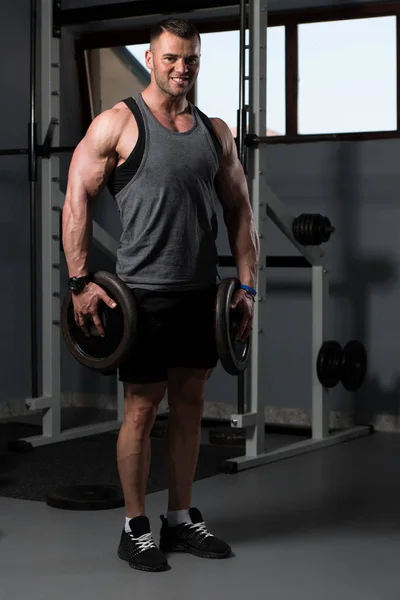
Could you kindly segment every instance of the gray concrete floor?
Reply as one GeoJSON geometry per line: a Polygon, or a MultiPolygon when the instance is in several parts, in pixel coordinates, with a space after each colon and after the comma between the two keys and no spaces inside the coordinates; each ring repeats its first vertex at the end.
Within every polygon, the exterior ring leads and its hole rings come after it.
{"type": "MultiPolygon", "coordinates": [[[[90,600],[130,599],[205,600],[206,593],[212,600],[222,599],[321,600],[397,600],[400,596],[400,435],[377,434],[233,475],[220,475],[195,483],[193,503],[202,510],[210,530],[232,544],[235,557],[221,561],[212,561],[181,554],[170,556],[171,571],[155,574],[136,572],[117,558],[116,550],[124,517],[123,510],[96,512],[70,512],[53,509],[42,503],[0,498],[0,600],[68,600],[72,598],[90,600]]],[[[147,510],[157,540],[160,523],[159,515],[166,510],[166,491],[147,496],[147,510]]]]}

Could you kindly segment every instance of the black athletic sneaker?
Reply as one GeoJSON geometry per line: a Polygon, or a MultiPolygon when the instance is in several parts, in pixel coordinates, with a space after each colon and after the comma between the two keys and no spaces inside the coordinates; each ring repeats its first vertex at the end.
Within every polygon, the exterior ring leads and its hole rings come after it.
{"type": "Polygon", "coordinates": [[[140,516],[130,520],[130,526],[131,532],[128,533],[123,529],[120,542],[118,549],[118,556],[123,560],[127,561],[132,568],[144,571],[150,571],[155,572],[168,570],[168,565],[167,560],[163,554],[156,546],[153,541],[148,518],[145,516],[140,516]]]}
{"type": "Polygon", "coordinates": [[[193,524],[182,524],[169,528],[167,518],[161,514],[162,525],[160,535],[160,549],[164,552],[187,552],[203,558],[224,558],[229,557],[232,553],[231,549],[228,544],[214,536],[208,531],[200,511],[196,508],[190,508],[189,513],[193,524]]]}

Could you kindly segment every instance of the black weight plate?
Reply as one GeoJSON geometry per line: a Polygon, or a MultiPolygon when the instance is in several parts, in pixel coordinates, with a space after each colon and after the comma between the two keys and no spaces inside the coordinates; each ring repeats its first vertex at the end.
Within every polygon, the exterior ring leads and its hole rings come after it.
{"type": "Polygon", "coordinates": [[[72,296],[70,290],[66,295],[62,304],[61,319],[61,327],[65,342],[71,353],[81,364],[94,370],[106,373],[116,369],[126,353],[135,342],[137,327],[137,310],[134,297],[130,289],[114,274],[104,271],[97,271],[93,277],[93,281],[105,290],[108,295],[117,302],[117,307],[113,310],[101,302],[99,306],[99,314],[105,330],[105,337],[100,337],[93,323],[89,330],[91,335],[89,337],[84,334],[81,328],[75,324],[72,296]]]}
{"type": "Polygon", "coordinates": [[[225,278],[219,283],[216,296],[215,309],[215,336],[218,355],[222,365],[226,372],[232,375],[238,375],[246,370],[248,364],[250,345],[250,337],[244,342],[237,342],[235,338],[240,325],[241,317],[240,313],[238,309],[232,310],[230,306],[233,295],[239,289],[240,283],[238,279],[234,278],[225,278]]]}
{"type": "Polygon", "coordinates": [[[335,230],[335,229],[332,225],[328,217],[326,217],[320,216],[319,229],[319,233],[318,231],[319,238],[322,244],[328,242],[332,234],[335,230]]]}
{"type": "Polygon", "coordinates": [[[46,502],[50,507],[67,510],[86,511],[104,510],[118,508],[124,506],[124,500],[122,491],[116,487],[109,485],[71,485],[69,486],[61,486],[50,491],[46,496],[46,502]]]}
{"type": "Polygon", "coordinates": [[[342,359],[342,355],[343,351],[341,345],[336,341],[330,340],[332,341],[325,341],[322,345],[317,357],[317,376],[322,386],[326,388],[334,388],[339,382],[341,377],[342,359]]]}
{"type": "Polygon", "coordinates": [[[343,347],[342,371],[341,382],[344,388],[348,391],[354,392],[360,389],[365,380],[367,372],[367,355],[366,350],[362,343],[356,340],[351,340],[343,347]]]}

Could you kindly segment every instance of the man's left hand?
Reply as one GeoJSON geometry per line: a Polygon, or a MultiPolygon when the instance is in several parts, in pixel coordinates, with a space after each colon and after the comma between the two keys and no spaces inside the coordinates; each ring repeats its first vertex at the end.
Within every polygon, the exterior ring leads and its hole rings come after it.
{"type": "Polygon", "coordinates": [[[237,341],[246,341],[252,332],[253,327],[254,305],[254,300],[251,298],[250,293],[242,289],[236,291],[232,298],[231,307],[232,310],[236,309],[240,311],[242,318],[236,338],[237,341]]]}

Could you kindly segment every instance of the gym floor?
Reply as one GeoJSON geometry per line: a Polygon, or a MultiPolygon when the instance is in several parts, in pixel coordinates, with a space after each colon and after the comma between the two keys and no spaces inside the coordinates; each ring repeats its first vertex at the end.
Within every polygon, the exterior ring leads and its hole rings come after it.
{"type": "MultiPolygon", "coordinates": [[[[96,512],[77,512],[52,509],[42,502],[0,498],[0,600],[27,599],[31,600],[84,598],[88,600],[124,599],[204,600],[206,593],[212,599],[242,600],[247,597],[269,598],[273,600],[304,599],[333,600],[394,600],[400,596],[399,562],[400,552],[400,436],[377,433],[370,436],[233,475],[218,475],[195,482],[193,503],[203,512],[210,530],[230,542],[235,554],[233,558],[220,561],[205,560],[188,555],[171,555],[169,572],[152,574],[135,571],[118,559],[116,551],[124,518],[124,509],[96,512]]],[[[147,509],[157,541],[160,523],[159,516],[165,510],[167,494],[163,491],[147,495],[147,509]]]]}

